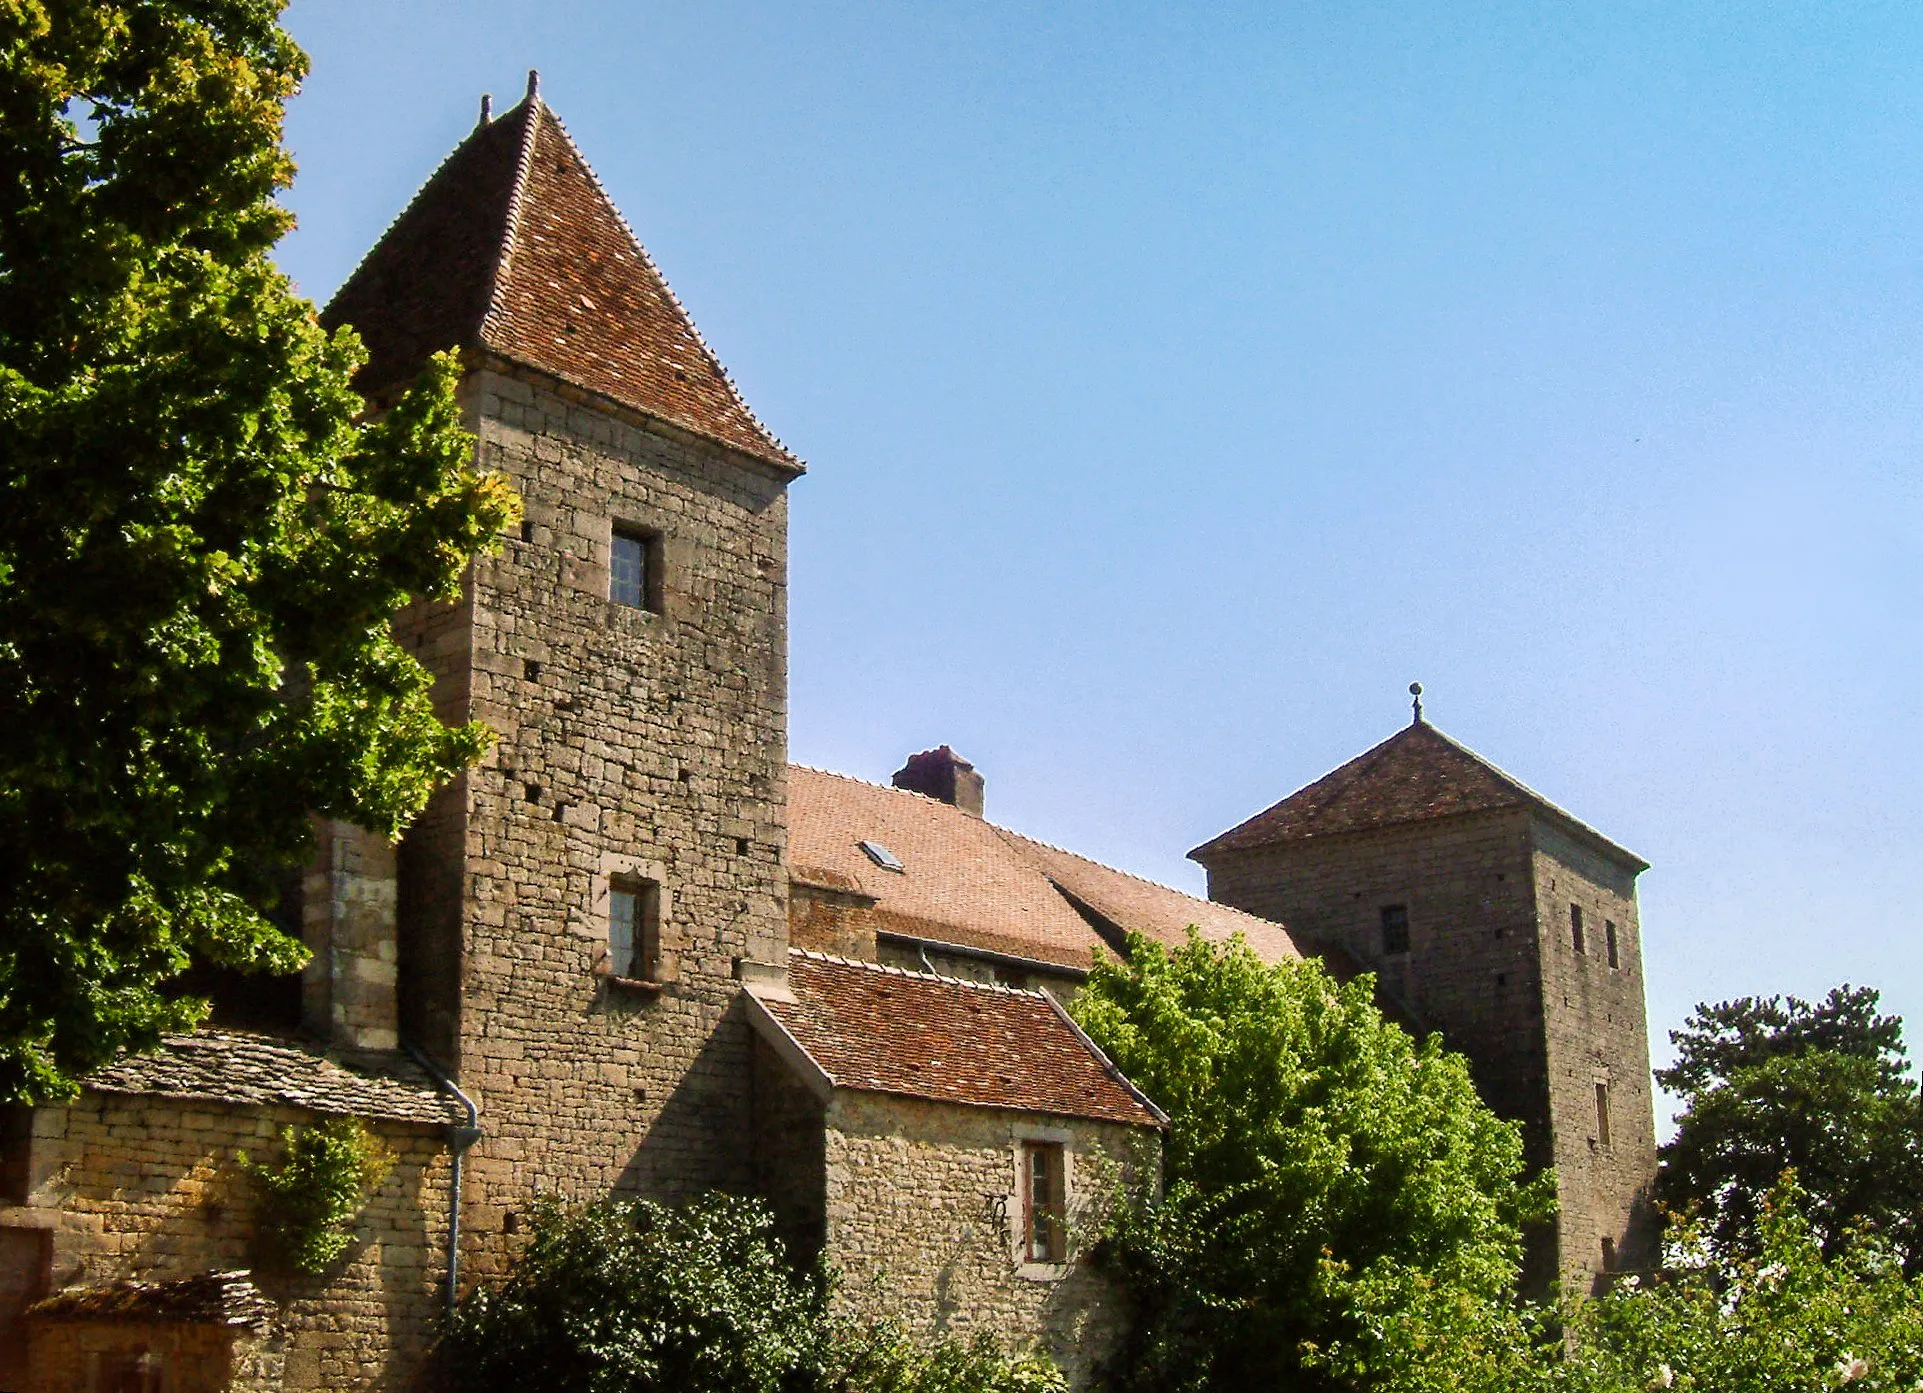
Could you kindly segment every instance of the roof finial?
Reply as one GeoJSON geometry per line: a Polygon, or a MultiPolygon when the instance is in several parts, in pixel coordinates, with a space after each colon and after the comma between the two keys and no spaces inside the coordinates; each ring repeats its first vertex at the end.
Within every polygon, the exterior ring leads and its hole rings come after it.
{"type": "Polygon", "coordinates": [[[529,100],[538,98],[539,92],[539,74],[537,69],[529,69],[526,94],[529,100]]]}
{"type": "Polygon", "coordinates": [[[1424,720],[1422,703],[1421,698],[1423,690],[1421,682],[1412,682],[1408,689],[1414,700],[1412,704],[1413,710],[1412,724],[1422,724],[1424,720]]]}
{"type": "Polygon", "coordinates": [[[480,112],[478,126],[483,128],[491,122],[491,93],[482,93],[480,101],[480,112]]]}

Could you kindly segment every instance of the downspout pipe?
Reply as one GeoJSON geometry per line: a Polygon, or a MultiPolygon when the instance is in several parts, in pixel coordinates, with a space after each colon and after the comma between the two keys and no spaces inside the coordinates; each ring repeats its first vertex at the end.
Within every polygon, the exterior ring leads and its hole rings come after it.
{"type": "Polygon", "coordinates": [[[451,1159],[444,1301],[447,1311],[453,1312],[457,1301],[460,1225],[463,1191],[463,1161],[466,1151],[484,1136],[478,1122],[478,1107],[443,1070],[410,1041],[402,1040],[406,1052],[436,1083],[442,1090],[460,1103],[466,1112],[466,1124],[451,1124],[446,1130],[446,1141],[451,1159]]]}

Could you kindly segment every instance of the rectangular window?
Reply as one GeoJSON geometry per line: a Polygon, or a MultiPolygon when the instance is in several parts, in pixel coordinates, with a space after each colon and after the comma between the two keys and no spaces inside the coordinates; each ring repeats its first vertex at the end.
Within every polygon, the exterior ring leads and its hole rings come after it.
{"type": "Polygon", "coordinates": [[[1381,907],[1380,915],[1382,951],[1384,955],[1406,954],[1410,947],[1409,920],[1407,908],[1402,905],[1390,905],[1381,907]]]}
{"type": "Polygon", "coordinates": [[[1022,1147],[1025,1251],[1027,1261],[1037,1263],[1060,1263],[1066,1261],[1066,1204],[1064,1147],[1061,1143],[1027,1142],[1022,1147]]]}
{"type": "Polygon", "coordinates": [[[1598,1082],[1595,1087],[1596,1123],[1598,1144],[1605,1148],[1611,1146],[1610,1106],[1608,1084],[1598,1082]]]}
{"type": "Polygon", "coordinates": [[[609,895],[608,932],[609,969],[614,977],[638,981],[657,981],[659,971],[659,888],[650,882],[623,879],[611,882],[609,895]]]}
{"type": "Polygon", "coordinates": [[[1617,927],[1613,921],[1605,921],[1605,942],[1607,962],[1610,969],[1616,969],[1620,967],[1617,932],[1617,927]]]}
{"type": "Polygon", "coordinates": [[[1614,1238],[1605,1236],[1601,1240],[1602,1271],[1606,1273],[1613,1272],[1616,1268],[1616,1251],[1614,1238]]]}
{"type": "Polygon", "coordinates": [[[1583,955],[1586,951],[1583,916],[1581,906],[1571,903],[1570,908],[1570,922],[1573,948],[1576,953],[1583,955]]]}
{"type": "Polygon", "coordinates": [[[660,610],[660,563],[658,538],[652,534],[632,529],[618,527],[613,531],[610,576],[610,598],[615,604],[650,610],[660,610]]]}

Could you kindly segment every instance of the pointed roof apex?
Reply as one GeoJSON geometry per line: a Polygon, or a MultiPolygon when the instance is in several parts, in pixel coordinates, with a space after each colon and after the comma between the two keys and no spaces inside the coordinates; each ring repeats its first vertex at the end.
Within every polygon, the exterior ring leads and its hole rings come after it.
{"type": "Polygon", "coordinates": [[[1385,741],[1253,817],[1189,852],[1190,858],[1205,863],[1223,853],[1457,815],[1522,807],[1544,817],[1608,858],[1639,873],[1648,863],[1594,830],[1479,755],[1437,730],[1418,713],[1412,722],[1385,741]]]}
{"type": "Polygon", "coordinates": [[[371,397],[412,379],[434,352],[450,348],[486,350],[766,462],[785,473],[799,474],[804,466],[755,417],[538,89],[538,73],[530,71],[527,98],[499,118],[485,120],[451,153],[339,290],[322,315],[324,325],[352,324],[370,355],[356,385],[371,397]]]}

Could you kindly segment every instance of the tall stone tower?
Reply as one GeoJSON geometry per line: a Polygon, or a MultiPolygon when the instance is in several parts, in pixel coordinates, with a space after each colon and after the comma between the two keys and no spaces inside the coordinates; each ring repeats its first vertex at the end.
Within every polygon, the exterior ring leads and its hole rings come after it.
{"type": "Polygon", "coordinates": [[[526,522],[471,571],[460,603],[403,615],[402,635],[432,671],[444,720],[484,719],[500,737],[482,764],[439,796],[399,847],[396,983],[399,1034],[431,1056],[479,1104],[481,1137],[469,1156],[462,1213],[471,1271],[494,1268],[531,1185],[585,1198],[619,1190],[665,1196],[750,1184],[750,1038],[740,1001],[742,983],[785,973],[786,490],[802,466],[752,415],[531,80],[526,101],[477,127],[441,166],[338,293],[323,318],[358,329],[371,355],[359,386],[377,406],[415,376],[437,349],[462,353],[462,398],[483,469],[505,472],[525,500],[526,522]]]}
{"type": "Polygon", "coordinates": [[[1369,751],[1190,853],[1208,872],[1210,898],[1286,924],[1306,951],[1343,952],[1376,972],[1380,987],[1414,1019],[1468,1058],[1482,1096],[1498,1113],[1522,1123],[1530,1164],[1556,1167],[1561,1212],[1551,1231],[1533,1235],[1525,1281],[1540,1293],[1560,1282],[1591,1290],[1604,1273],[1650,1265],[1655,1237],[1647,1192],[1656,1172],[1654,1126],[1635,882],[1645,863],[1421,720],[1369,751]]]}

